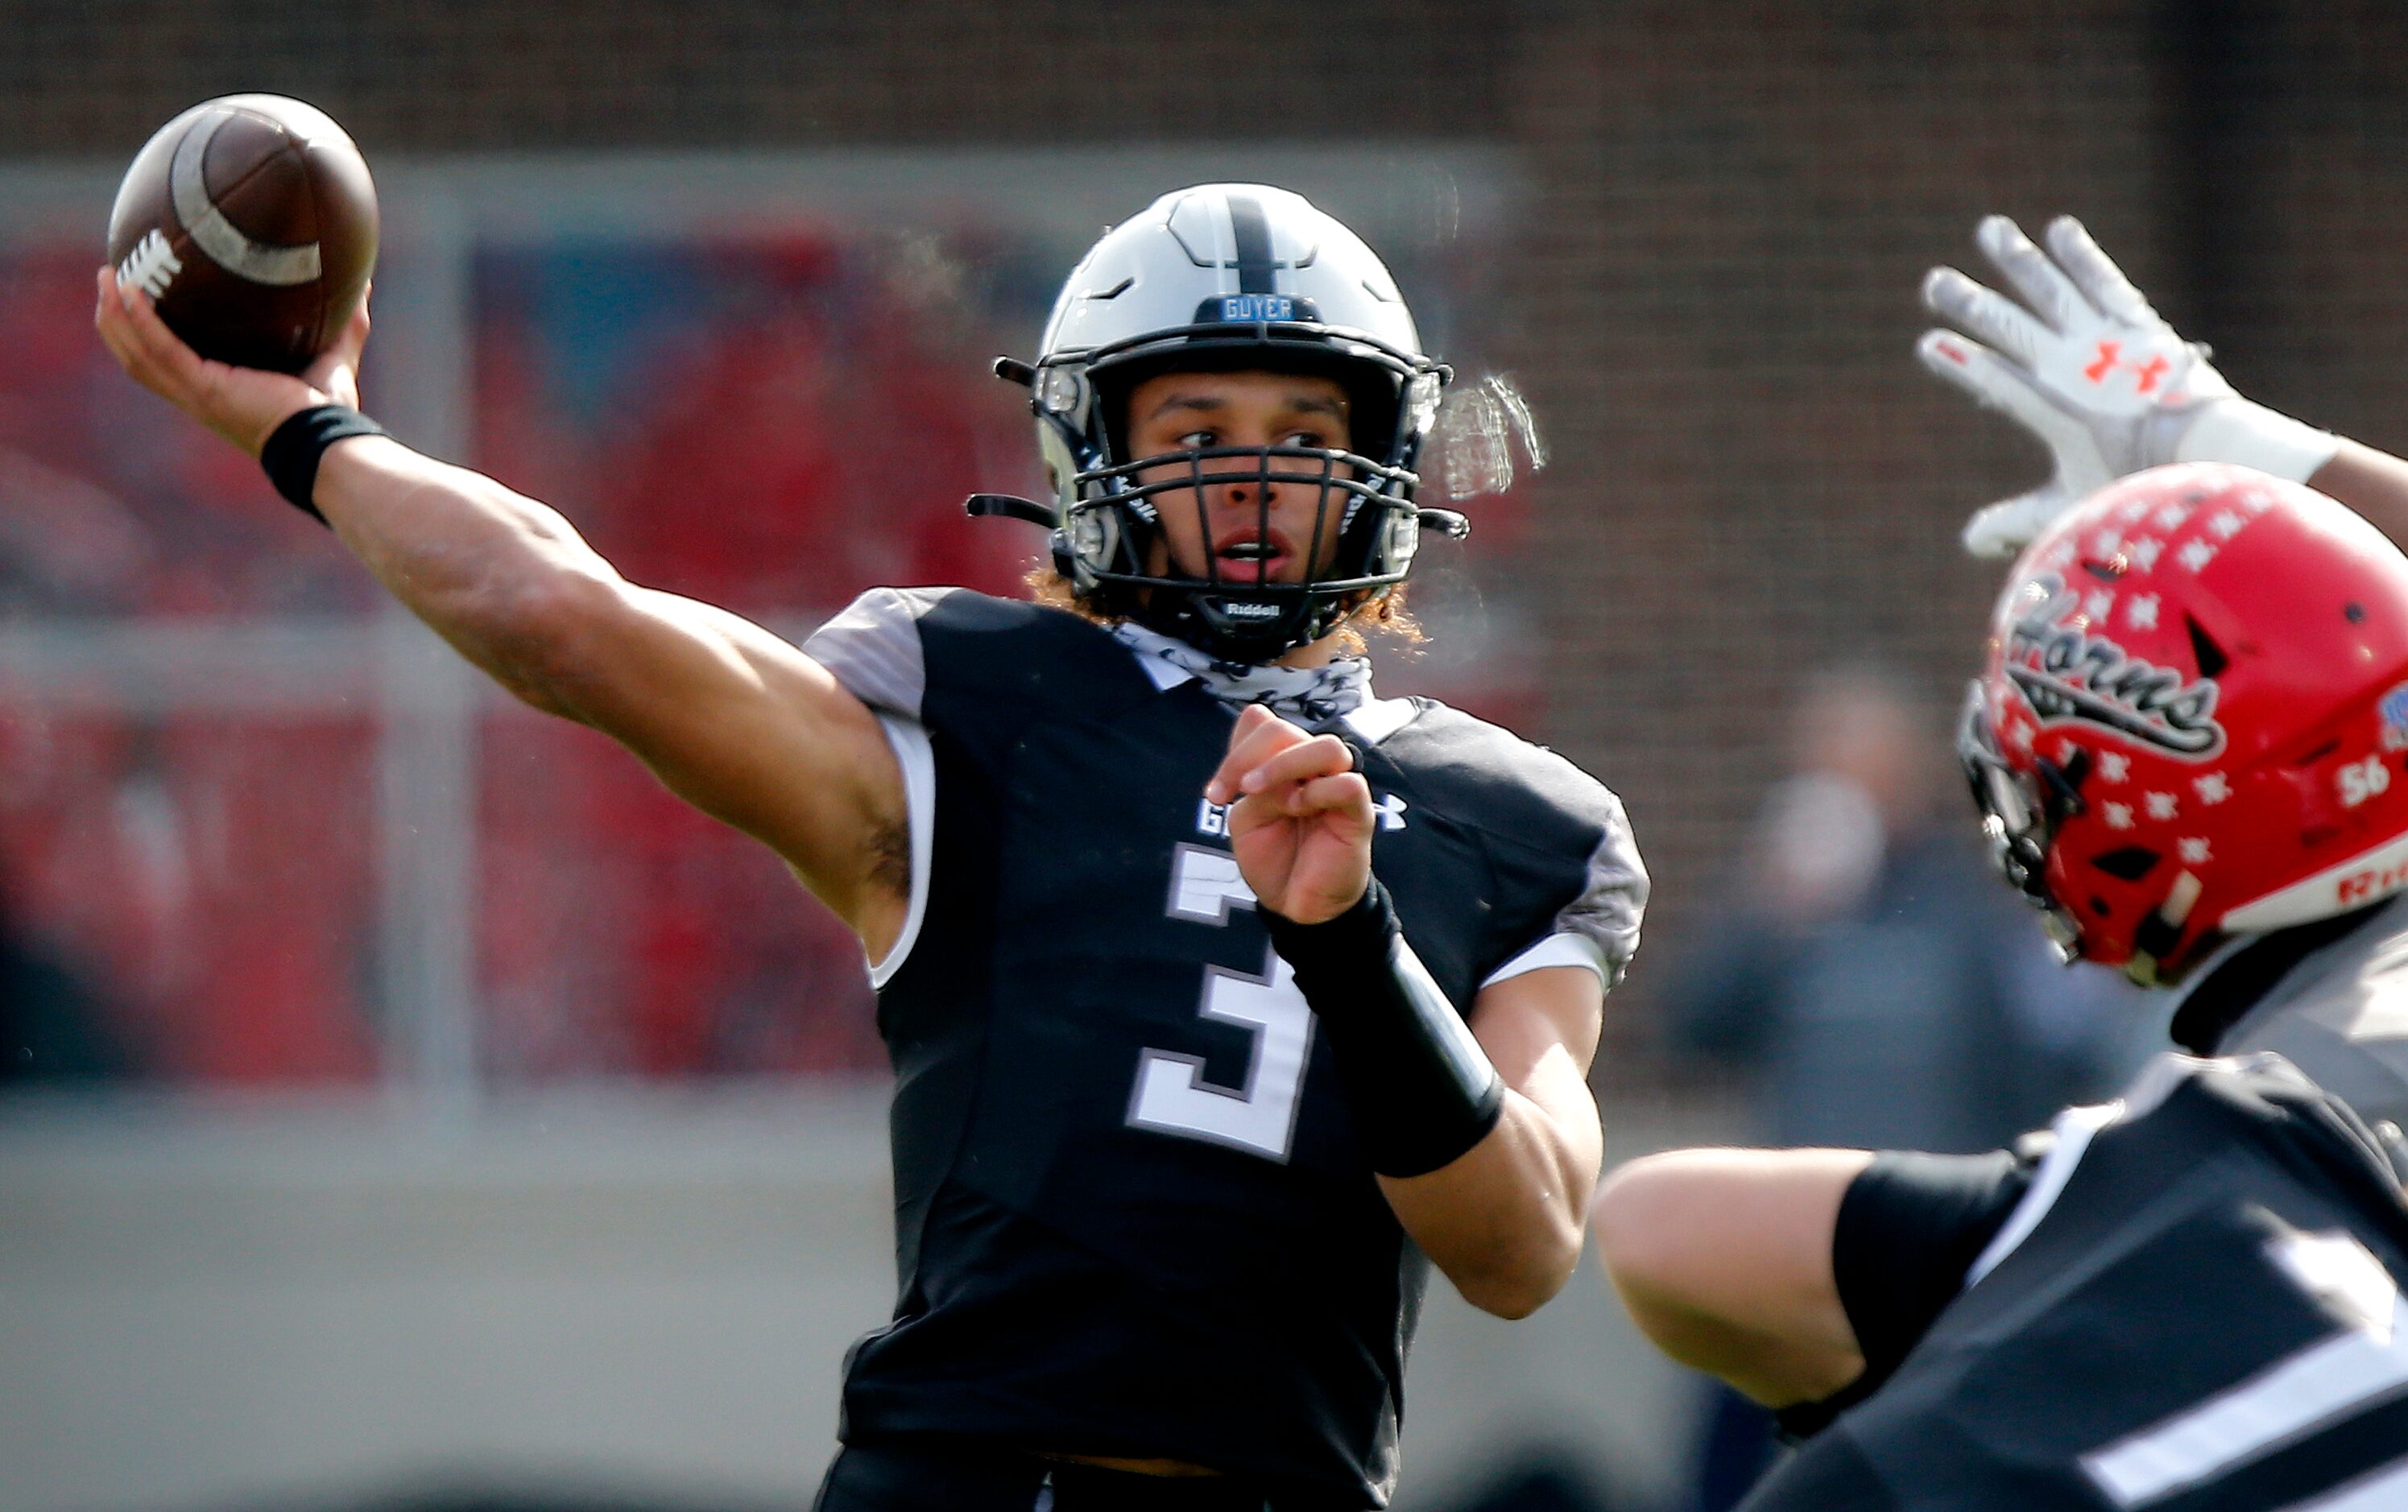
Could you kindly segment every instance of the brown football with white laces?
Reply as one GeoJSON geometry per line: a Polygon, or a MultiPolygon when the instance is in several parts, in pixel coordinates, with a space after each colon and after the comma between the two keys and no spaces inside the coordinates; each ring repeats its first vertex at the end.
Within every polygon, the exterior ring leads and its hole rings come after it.
{"type": "Polygon", "coordinates": [[[121,185],[109,221],[108,257],[121,283],[147,290],[165,323],[202,355],[237,365],[297,372],[335,341],[359,307],[374,266],[380,225],[375,191],[366,164],[348,135],[325,113],[298,100],[269,94],[237,94],[209,100],[180,114],[159,130],[138,153],[121,185]]]}

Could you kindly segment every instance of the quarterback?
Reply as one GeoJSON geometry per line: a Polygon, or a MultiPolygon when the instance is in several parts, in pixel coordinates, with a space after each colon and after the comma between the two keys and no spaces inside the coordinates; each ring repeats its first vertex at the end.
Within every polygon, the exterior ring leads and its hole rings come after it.
{"type": "Polygon", "coordinates": [[[872,589],[797,649],[723,610],[625,581],[551,508],[386,437],[354,407],[364,321],[300,379],[201,361],[104,274],[96,322],[128,372],[261,460],[286,498],[320,516],[391,592],[518,698],[615,736],[688,801],[768,844],[864,941],[896,1078],[892,1121],[899,1293],[893,1319],[853,1350],[824,1509],[1341,1508],[1383,1505],[1395,1482],[1403,1362],[1430,1262],[1485,1310],[1521,1317],[1558,1291],[1575,1264],[1602,1138],[1585,1078],[1608,988],[1634,950],[1647,885],[1617,799],[1564,760],[1431,701],[1377,697],[1358,632],[1389,618],[1426,530],[1459,533],[1461,518],[1415,505],[1413,464],[1445,381],[1382,263],[1346,227],[1283,190],[1227,183],[1169,193],[1100,240],[1064,284],[1035,362],[997,364],[1028,388],[1054,500],[977,496],[971,507],[1043,523],[1053,563],[1035,604],[946,589],[872,589]]]}

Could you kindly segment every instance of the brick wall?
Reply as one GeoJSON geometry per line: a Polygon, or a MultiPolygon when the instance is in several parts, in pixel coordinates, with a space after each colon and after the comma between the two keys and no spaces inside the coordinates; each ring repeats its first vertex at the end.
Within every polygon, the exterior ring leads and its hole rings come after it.
{"type": "MultiPolygon", "coordinates": [[[[1964,508],[2037,478],[2037,451],[1936,390],[1910,364],[1916,278],[1934,259],[1969,259],[1972,221],[1996,207],[2035,225],[2061,208],[2080,212],[2186,334],[2214,341],[2243,391],[2395,448],[2406,445],[2408,21],[2373,0],[2280,9],[2216,0],[1679,5],[1340,0],[1323,5],[897,1],[870,9],[724,0],[504,6],[449,0],[0,3],[0,155],[122,155],[175,108],[236,87],[308,94],[391,150],[1449,136],[1504,142],[1522,154],[1538,198],[1506,272],[1505,350],[1548,421],[1559,464],[1545,478],[1534,573],[1567,685],[1541,734],[1606,774],[1629,798],[1661,885],[1654,961],[1667,953],[1779,759],[1773,737],[1797,672],[1830,655],[1873,653],[1898,664],[1939,720],[1971,662],[1991,580],[1953,546],[1964,508]]],[[[1629,995],[1643,1018],[1646,967],[1629,995]]]]}
{"type": "Polygon", "coordinates": [[[1278,137],[1473,131],[1494,118],[1519,29],[1465,25],[1444,0],[1345,1],[1309,7],[1248,0],[1207,6],[898,0],[871,7],[753,0],[570,0],[551,4],[489,4],[477,0],[366,0],[339,7],[277,0],[117,0],[96,6],[16,0],[0,8],[10,43],[0,55],[0,141],[9,151],[131,150],[150,122],[210,93],[268,86],[324,103],[363,138],[413,150],[1120,140],[1128,137],[1278,137]],[[1319,82],[1309,88],[1288,81],[1304,68],[1319,82]]]}

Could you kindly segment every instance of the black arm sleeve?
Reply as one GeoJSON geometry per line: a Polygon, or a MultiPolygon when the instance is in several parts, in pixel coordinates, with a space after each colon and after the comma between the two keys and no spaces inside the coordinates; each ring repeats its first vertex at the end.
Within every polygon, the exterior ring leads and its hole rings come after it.
{"type": "Polygon", "coordinates": [[[1837,1290],[1866,1364],[1860,1376],[1833,1397],[1784,1409],[1777,1415],[1784,1432],[1799,1438],[1812,1434],[1884,1384],[1939,1315],[1961,1291],[1965,1273],[2001,1227],[2028,1186],[2033,1161],[2029,1154],[2000,1150],[1979,1155],[1942,1156],[1913,1152],[1881,1151],[1846,1190],[1835,1223],[1831,1255],[1837,1290]]]}
{"type": "Polygon", "coordinates": [[[1274,947],[1293,968],[1295,983],[1321,1022],[1357,1135],[1373,1171],[1398,1178],[1425,1175],[1455,1161],[1483,1140],[1500,1120],[1505,1101],[1504,1084],[1469,1028],[1406,942],[1385,889],[1374,876],[1354,906],[1330,920],[1307,926],[1265,908],[1261,912],[1274,947]]]}

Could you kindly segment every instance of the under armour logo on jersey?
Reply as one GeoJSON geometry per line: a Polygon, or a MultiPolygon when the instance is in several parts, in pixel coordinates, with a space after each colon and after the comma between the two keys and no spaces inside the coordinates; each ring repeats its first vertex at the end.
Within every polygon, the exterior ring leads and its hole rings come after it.
{"type": "Polygon", "coordinates": [[[1406,827],[1405,812],[1409,803],[1399,795],[1392,793],[1381,799],[1373,806],[1379,817],[1382,831],[1398,831],[1406,827]]]}

